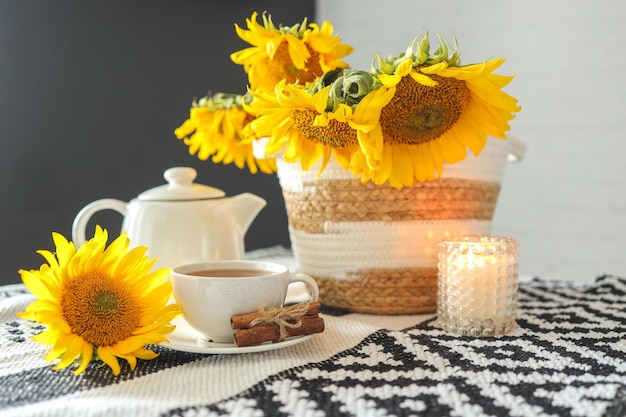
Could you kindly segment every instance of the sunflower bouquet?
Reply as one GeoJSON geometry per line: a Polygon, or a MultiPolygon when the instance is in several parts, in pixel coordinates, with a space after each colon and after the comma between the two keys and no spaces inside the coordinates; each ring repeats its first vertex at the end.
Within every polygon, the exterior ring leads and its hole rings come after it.
{"type": "Polygon", "coordinates": [[[305,171],[321,160],[321,171],[332,158],[361,181],[380,185],[386,183],[397,189],[441,177],[445,164],[454,164],[466,158],[468,149],[475,155],[480,154],[489,136],[505,139],[510,121],[520,109],[516,99],[501,90],[514,78],[493,73],[504,62],[503,58],[462,66],[456,39],[454,50],[439,36],[439,46],[432,52],[428,33],[417,38],[400,54],[383,58],[377,54],[369,71],[352,69],[342,59],[354,50],[333,34],[333,26],[328,22],[319,25],[305,21],[292,26],[275,26],[270,15],[264,14],[260,25],[256,11],[247,22],[247,30],[235,25],[238,36],[252,46],[231,54],[232,61],[243,66],[249,81],[248,91],[225,107],[214,106],[224,96],[219,93],[193,104],[189,118],[174,133],[189,146],[189,152],[204,160],[213,155],[213,162],[236,163],[240,168],[247,164],[251,171],[275,172],[272,157],[278,155],[287,162],[299,162],[305,171]],[[254,157],[252,143],[259,138],[266,138],[266,159],[254,157]]]}
{"type": "Polygon", "coordinates": [[[437,47],[432,47],[428,33],[414,38],[402,52],[385,57],[375,53],[370,69],[352,69],[343,59],[354,50],[334,34],[331,23],[276,26],[269,15],[252,13],[245,30],[236,25],[237,35],[251,46],[231,54],[232,61],[242,66],[248,77],[248,89],[227,108],[214,106],[223,96],[209,96],[192,105],[190,117],[174,133],[188,145],[190,153],[219,162],[245,164],[253,171],[276,172],[284,199],[292,248],[299,271],[316,279],[323,304],[355,312],[381,314],[406,314],[432,312],[436,309],[437,266],[437,242],[447,235],[489,234],[499,192],[502,169],[509,153],[515,154],[515,140],[504,141],[511,121],[520,109],[515,99],[502,90],[514,78],[494,73],[505,61],[501,58],[463,66],[455,37],[453,48],[439,36],[437,47]]]}

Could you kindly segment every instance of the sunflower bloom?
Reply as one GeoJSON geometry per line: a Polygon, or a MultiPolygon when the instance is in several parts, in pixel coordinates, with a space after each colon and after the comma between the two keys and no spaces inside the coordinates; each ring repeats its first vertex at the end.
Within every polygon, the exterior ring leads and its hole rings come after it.
{"type": "Polygon", "coordinates": [[[352,154],[361,146],[371,146],[370,143],[382,143],[382,131],[378,121],[381,110],[392,96],[387,88],[381,87],[372,92],[358,88],[359,77],[349,70],[327,75],[309,88],[303,88],[288,84],[283,80],[277,84],[274,94],[254,93],[251,103],[245,107],[251,112],[257,114],[257,118],[249,125],[259,137],[265,136],[269,138],[265,151],[270,155],[282,153],[282,158],[288,162],[300,161],[302,168],[306,170],[321,159],[322,171],[332,155],[345,168],[349,167],[352,154]],[[336,84],[345,82],[356,88],[345,90],[356,91],[356,95],[364,94],[351,105],[345,100],[337,100],[335,95],[338,90],[336,84]],[[338,74],[342,75],[335,79],[338,74]]]}
{"type": "Polygon", "coordinates": [[[94,237],[77,250],[74,244],[57,233],[51,234],[56,248],[55,254],[45,250],[37,251],[48,261],[38,270],[19,270],[25,286],[38,298],[18,316],[44,324],[46,330],[34,336],[34,340],[51,348],[45,359],[51,362],[59,360],[53,369],[58,370],[76,364],[75,374],[81,373],[94,358],[100,359],[110,367],[114,375],[119,375],[121,369],[117,358],[125,359],[134,371],[137,359],[152,359],[159,355],[144,346],[167,341],[165,335],[175,330],[170,321],[180,312],[177,304],[168,304],[171,294],[168,268],[150,272],[155,260],[148,260],[145,247],[139,247],[129,250],[129,241],[124,233],[106,247],[108,232],[97,226],[94,237]]]}
{"type": "Polygon", "coordinates": [[[353,155],[351,166],[354,173],[361,176],[363,181],[373,181],[376,185],[388,181],[395,187],[409,186],[418,181],[432,180],[442,173],[444,163],[453,164],[466,158],[466,147],[476,156],[481,152],[489,136],[504,139],[509,128],[508,123],[521,108],[517,104],[517,100],[501,90],[514,78],[493,73],[505,60],[501,59],[460,67],[458,52],[448,56],[448,48],[443,39],[434,54],[430,54],[427,34],[414,51],[415,42],[398,58],[378,59],[379,67],[376,71],[382,84],[393,91],[393,97],[381,112],[380,119],[384,140],[382,144],[362,148],[363,153],[353,155]]]}
{"type": "Polygon", "coordinates": [[[231,94],[217,93],[210,97],[205,97],[198,102],[194,102],[191,109],[189,118],[180,126],[174,132],[178,139],[182,139],[187,146],[191,155],[197,154],[198,158],[204,161],[211,157],[214,163],[234,164],[242,170],[246,165],[250,172],[254,174],[260,170],[265,173],[270,174],[276,171],[275,159],[258,160],[254,158],[251,140],[257,138],[252,134],[246,134],[243,129],[255,118],[242,108],[243,96],[231,94]]]}
{"type": "Polygon", "coordinates": [[[307,25],[307,18],[300,24],[276,27],[271,20],[271,16],[263,14],[263,26],[257,22],[258,13],[254,12],[250,19],[246,19],[248,30],[235,25],[237,35],[252,46],[233,53],[231,57],[232,61],[243,66],[253,90],[259,89],[264,92],[272,92],[279,81],[284,79],[291,84],[298,83],[306,85],[330,70],[349,67],[341,58],[353,52],[354,48],[341,43],[341,39],[333,35],[333,26],[328,22],[324,22],[321,27],[314,23],[307,25]]]}

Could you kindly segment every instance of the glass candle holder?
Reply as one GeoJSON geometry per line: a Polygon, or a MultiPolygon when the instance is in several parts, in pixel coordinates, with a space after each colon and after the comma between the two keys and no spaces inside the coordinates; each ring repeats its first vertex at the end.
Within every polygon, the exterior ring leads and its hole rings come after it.
{"type": "Polygon", "coordinates": [[[519,243],[513,238],[499,236],[474,235],[448,239],[439,242],[438,263],[437,326],[449,332],[465,336],[485,337],[501,336],[512,332],[516,327],[516,318],[519,262],[519,243]]]}

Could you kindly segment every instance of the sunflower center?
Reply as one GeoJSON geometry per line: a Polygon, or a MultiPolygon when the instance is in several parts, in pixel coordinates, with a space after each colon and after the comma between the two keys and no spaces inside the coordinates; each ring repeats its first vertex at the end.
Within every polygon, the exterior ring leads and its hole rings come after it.
{"type": "Polygon", "coordinates": [[[356,131],[349,127],[348,123],[342,123],[331,119],[326,126],[315,126],[313,125],[316,114],[313,110],[294,110],[291,116],[295,126],[307,139],[323,143],[335,148],[344,148],[348,146],[357,144],[356,131]]]}
{"type": "Polygon", "coordinates": [[[464,110],[469,99],[469,90],[463,81],[450,77],[433,75],[430,77],[439,83],[435,86],[430,87],[418,83],[409,76],[403,77],[397,86],[396,92],[391,102],[382,109],[380,120],[383,133],[386,142],[398,144],[423,144],[437,139],[456,123],[464,110]]]}
{"type": "Polygon", "coordinates": [[[320,65],[319,54],[307,45],[306,46],[310,55],[304,68],[298,69],[294,64],[289,52],[289,43],[284,39],[280,44],[274,55],[273,60],[278,65],[278,70],[282,72],[282,76],[278,78],[286,78],[287,83],[292,84],[297,82],[304,83],[315,80],[317,76],[321,76],[323,72],[320,65]]]}
{"type": "Polygon", "coordinates": [[[88,273],[75,279],[63,290],[61,304],[65,318],[74,333],[96,346],[110,346],[129,337],[138,326],[139,320],[139,309],[128,290],[120,283],[107,276],[93,273],[88,273]]]}

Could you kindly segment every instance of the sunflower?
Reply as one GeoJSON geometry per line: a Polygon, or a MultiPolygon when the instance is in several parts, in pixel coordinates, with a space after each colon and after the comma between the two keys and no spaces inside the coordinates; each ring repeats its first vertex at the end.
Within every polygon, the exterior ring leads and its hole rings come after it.
{"type": "Polygon", "coordinates": [[[302,88],[297,85],[287,84],[285,79],[278,83],[273,94],[255,92],[250,103],[244,106],[248,111],[258,116],[249,126],[258,137],[269,137],[265,152],[269,155],[281,153],[282,158],[288,162],[300,161],[302,167],[305,171],[321,159],[323,171],[332,154],[343,168],[349,167],[352,156],[359,148],[372,142],[377,143],[383,140],[381,127],[378,121],[382,107],[392,98],[391,91],[387,87],[372,88],[377,79],[362,71],[345,69],[332,71],[307,88],[302,88]]]}
{"type": "Polygon", "coordinates": [[[137,247],[129,251],[129,241],[124,233],[106,247],[108,233],[97,225],[94,237],[78,249],[57,232],[52,234],[57,253],[44,250],[38,251],[47,261],[39,270],[19,270],[25,286],[38,298],[18,316],[44,324],[47,329],[32,338],[36,341],[51,347],[46,359],[51,362],[59,360],[54,369],[63,369],[75,362],[75,374],[83,372],[91,360],[97,357],[110,367],[114,375],[119,375],[120,367],[117,358],[125,359],[134,371],[137,359],[153,359],[159,354],[144,348],[148,344],[156,344],[167,340],[164,335],[175,329],[169,322],[180,312],[177,304],[167,304],[171,294],[168,268],[151,272],[154,261],[145,256],[146,247],[137,247]]]}
{"type": "Polygon", "coordinates": [[[252,133],[244,134],[244,128],[255,118],[242,108],[243,96],[234,94],[217,93],[203,98],[198,102],[194,101],[190,110],[190,117],[180,126],[174,132],[178,139],[183,139],[188,148],[191,155],[197,154],[200,160],[206,160],[211,156],[214,163],[234,164],[241,169],[247,165],[251,173],[256,173],[260,170],[265,173],[270,174],[276,171],[275,159],[258,160],[253,156],[252,140],[256,138],[252,133]]]}
{"type": "Polygon", "coordinates": [[[393,91],[393,99],[381,110],[380,121],[384,139],[383,143],[373,143],[361,148],[363,152],[354,154],[351,163],[353,173],[362,176],[362,180],[381,184],[387,181],[394,187],[410,186],[417,181],[431,180],[442,173],[444,163],[454,164],[466,158],[466,147],[477,156],[486,144],[487,136],[504,139],[509,128],[508,123],[521,108],[517,104],[517,100],[501,90],[514,78],[492,73],[503,64],[504,58],[461,67],[457,48],[449,57],[448,46],[440,37],[440,46],[431,55],[428,33],[419,43],[415,40],[403,54],[383,60],[378,56],[378,67],[373,68],[383,86],[393,91]]]}
{"type": "Polygon", "coordinates": [[[252,46],[233,53],[231,57],[232,61],[243,66],[253,90],[259,89],[264,92],[272,92],[274,88],[281,80],[285,79],[287,83],[298,83],[305,85],[314,81],[318,77],[331,70],[349,67],[340,59],[352,52],[355,48],[341,43],[341,39],[333,35],[333,26],[328,22],[323,22],[321,27],[315,23],[307,24],[306,17],[302,23],[291,26],[282,26],[276,27],[273,23],[270,15],[262,14],[263,25],[257,23],[258,13],[254,12],[250,19],[246,19],[248,30],[243,29],[235,25],[237,35],[252,46]]]}

